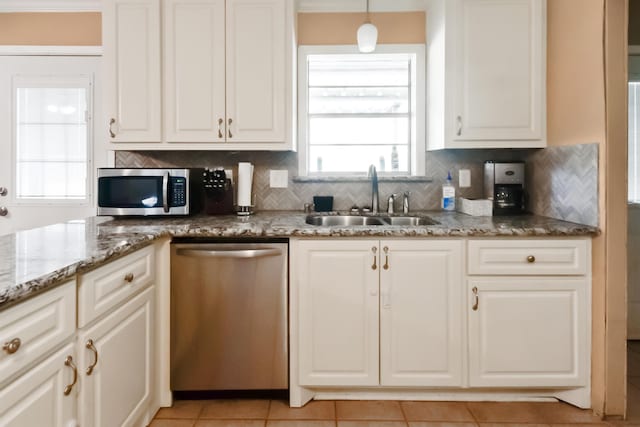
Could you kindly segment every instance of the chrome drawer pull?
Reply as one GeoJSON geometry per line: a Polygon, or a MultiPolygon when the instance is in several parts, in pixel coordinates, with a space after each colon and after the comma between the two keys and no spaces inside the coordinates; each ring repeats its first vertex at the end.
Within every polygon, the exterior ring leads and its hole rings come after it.
{"type": "Polygon", "coordinates": [[[98,362],[98,352],[96,348],[92,339],[89,339],[86,343],[85,347],[90,350],[94,352],[94,356],[95,356],[93,364],[92,364],[87,368],[86,373],[89,377],[91,375],[98,362]]]}
{"type": "Polygon", "coordinates": [[[19,338],[15,338],[8,342],[5,342],[2,348],[7,354],[13,354],[17,352],[21,345],[21,341],[19,338]]]}
{"type": "Polygon", "coordinates": [[[73,379],[72,383],[66,386],[64,390],[64,395],[67,396],[70,394],[74,386],[77,382],[77,368],[75,364],[74,365],[72,356],[67,356],[65,363],[64,361],[65,366],[71,367],[72,370],[73,368],[73,379]]]}

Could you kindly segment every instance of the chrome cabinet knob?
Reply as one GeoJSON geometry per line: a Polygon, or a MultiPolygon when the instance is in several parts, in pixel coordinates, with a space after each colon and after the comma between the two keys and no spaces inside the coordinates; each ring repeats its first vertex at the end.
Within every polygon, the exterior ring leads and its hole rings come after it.
{"type": "Polygon", "coordinates": [[[5,187],[0,187],[0,196],[6,196],[8,193],[8,189],[5,187]]]}
{"type": "Polygon", "coordinates": [[[2,206],[0,206],[0,216],[7,216],[8,214],[8,209],[6,207],[2,206]]]}

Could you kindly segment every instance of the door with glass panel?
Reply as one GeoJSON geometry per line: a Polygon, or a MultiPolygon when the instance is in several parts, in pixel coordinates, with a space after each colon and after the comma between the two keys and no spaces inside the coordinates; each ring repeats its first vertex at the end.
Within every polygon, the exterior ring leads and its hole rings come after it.
{"type": "Polygon", "coordinates": [[[97,57],[28,57],[2,56],[0,60],[0,188],[0,236],[15,231],[95,215],[92,199],[93,181],[92,149],[93,141],[93,98],[95,74],[99,63],[97,57]]]}

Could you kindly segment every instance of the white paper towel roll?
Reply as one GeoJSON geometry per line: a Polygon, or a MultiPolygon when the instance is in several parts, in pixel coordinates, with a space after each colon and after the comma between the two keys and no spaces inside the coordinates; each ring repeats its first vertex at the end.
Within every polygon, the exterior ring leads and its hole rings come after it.
{"type": "Polygon", "coordinates": [[[252,182],[254,166],[248,162],[238,162],[238,185],[237,206],[251,206],[252,182]]]}

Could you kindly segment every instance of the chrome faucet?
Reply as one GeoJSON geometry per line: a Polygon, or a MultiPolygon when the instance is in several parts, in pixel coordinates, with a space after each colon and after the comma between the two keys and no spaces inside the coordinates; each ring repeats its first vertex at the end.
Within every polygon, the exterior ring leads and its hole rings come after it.
{"type": "Polygon", "coordinates": [[[378,180],[376,168],[374,165],[370,165],[368,172],[368,177],[371,178],[372,190],[372,214],[379,214],[379,199],[378,184],[378,180]]]}
{"type": "Polygon", "coordinates": [[[410,207],[409,206],[409,199],[410,191],[405,191],[403,195],[403,214],[408,214],[409,212],[410,207]]]}
{"type": "Polygon", "coordinates": [[[394,214],[395,212],[394,206],[395,198],[399,195],[394,193],[395,194],[391,194],[388,199],[387,212],[389,214],[394,214]]]}

